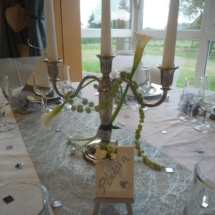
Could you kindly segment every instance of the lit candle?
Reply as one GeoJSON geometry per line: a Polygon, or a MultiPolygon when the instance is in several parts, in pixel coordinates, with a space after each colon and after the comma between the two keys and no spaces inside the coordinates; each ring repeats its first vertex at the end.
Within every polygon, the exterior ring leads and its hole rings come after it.
{"type": "Polygon", "coordinates": [[[58,60],[57,46],[56,39],[55,24],[54,13],[53,4],[53,0],[44,0],[45,19],[46,27],[46,39],[47,57],[49,60],[56,61],[58,60]]]}
{"type": "Polygon", "coordinates": [[[110,0],[102,0],[102,12],[101,29],[101,55],[107,56],[111,55],[111,17],[110,4],[110,0]]]}
{"type": "Polygon", "coordinates": [[[170,4],[169,11],[167,27],[166,31],[166,35],[165,40],[163,57],[162,66],[164,68],[173,68],[174,64],[175,48],[176,43],[177,27],[178,16],[179,4],[179,0],[170,0],[170,4]]]}

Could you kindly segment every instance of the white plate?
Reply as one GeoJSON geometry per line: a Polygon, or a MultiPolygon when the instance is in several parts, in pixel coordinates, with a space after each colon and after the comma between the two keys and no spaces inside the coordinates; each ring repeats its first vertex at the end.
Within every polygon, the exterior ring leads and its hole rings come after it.
{"type": "MultiPolygon", "coordinates": [[[[23,86],[13,89],[11,93],[13,97],[15,97],[19,95],[19,93],[21,93],[24,87],[25,86],[23,86]]],[[[47,100],[48,102],[52,102],[52,100],[55,101],[55,100],[59,100],[60,99],[60,95],[59,97],[54,91],[54,97],[48,97],[47,100]]],[[[35,100],[41,100],[41,96],[38,96],[33,93],[34,92],[24,91],[27,93],[31,96],[34,97],[35,100]]]]}
{"type": "Polygon", "coordinates": [[[157,95],[162,95],[163,93],[163,91],[161,89],[161,85],[156,84],[152,83],[150,88],[149,93],[148,91],[145,95],[144,93],[143,95],[145,98],[159,96],[157,95]]]}
{"type": "MultiPolygon", "coordinates": [[[[148,92],[144,94],[143,93],[144,98],[148,98],[158,96],[163,94],[163,91],[161,89],[161,85],[156,84],[152,83],[151,82],[151,86],[149,92],[148,92]]],[[[133,96],[133,95],[130,89],[129,90],[127,94],[129,96],[133,96]]]]}

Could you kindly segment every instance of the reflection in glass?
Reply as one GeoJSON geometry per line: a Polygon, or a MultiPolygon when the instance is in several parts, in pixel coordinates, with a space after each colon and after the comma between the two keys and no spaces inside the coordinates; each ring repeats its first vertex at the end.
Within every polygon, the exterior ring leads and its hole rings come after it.
{"type": "Polygon", "coordinates": [[[215,76],[214,61],[215,63],[215,41],[210,41],[208,45],[207,61],[206,70],[206,71],[205,75],[208,76],[215,76]]]}
{"type": "MultiPolygon", "coordinates": [[[[82,0],[80,1],[81,13],[81,27],[84,28],[101,28],[101,1],[97,0],[93,0],[89,1],[82,0]]],[[[129,29],[130,27],[130,21],[131,13],[130,0],[111,0],[111,14],[112,28],[115,29],[129,29]]]]}
{"type": "MultiPolygon", "coordinates": [[[[90,32],[86,34],[89,35],[89,38],[82,38],[82,65],[83,71],[100,73],[100,68],[99,61],[96,55],[100,53],[100,34],[95,32],[94,37],[91,36],[92,31],[88,31],[90,32]]],[[[81,16],[81,26],[84,31],[85,32],[92,28],[97,29],[101,29],[101,0],[94,0],[88,1],[84,0],[80,0],[81,16]]],[[[111,21],[112,29],[118,29],[119,33],[121,29],[131,29],[131,9],[130,0],[111,0],[111,21]]],[[[112,38],[112,50],[130,50],[130,38],[120,38],[120,34],[117,38],[112,38]]]]}
{"type": "MultiPolygon", "coordinates": [[[[165,30],[168,17],[169,5],[169,0],[164,0],[160,1],[154,0],[144,0],[143,7],[143,14],[142,29],[153,30],[165,30]],[[158,19],[154,19],[155,15],[160,18],[158,19]]],[[[178,29],[183,30],[196,30],[201,29],[202,20],[202,16],[204,5],[204,0],[198,0],[200,1],[192,0],[181,0],[180,3],[179,15],[178,20],[178,29]]]]}

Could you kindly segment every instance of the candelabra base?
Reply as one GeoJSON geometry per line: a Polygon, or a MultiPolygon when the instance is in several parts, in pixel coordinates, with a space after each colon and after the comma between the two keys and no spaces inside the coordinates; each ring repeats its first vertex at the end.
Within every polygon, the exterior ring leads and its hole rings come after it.
{"type": "Polygon", "coordinates": [[[102,141],[98,139],[99,140],[95,140],[93,141],[84,148],[83,153],[83,158],[88,162],[94,164],[94,160],[95,160],[94,156],[96,148],[96,146],[102,141]]]}
{"type": "MultiPolygon", "coordinates": [[[[102,141],[99,139],[93,141],[85,147],[83,151],[83,156],[84,160],[92,164],[94,164],[95,157],[94,156],[96,150],[96,146],[102,141]]],[[[111,142],[115,142],[118,146],[118,142],[115,140],[111,140],[111,142]]]]}

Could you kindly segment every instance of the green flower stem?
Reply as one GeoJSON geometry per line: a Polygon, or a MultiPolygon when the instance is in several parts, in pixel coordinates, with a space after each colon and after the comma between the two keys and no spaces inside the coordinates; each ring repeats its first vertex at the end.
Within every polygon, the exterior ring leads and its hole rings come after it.
{"type": "Polygon", "coordinates": [[[75,149],[77,151],[83,148],[89,144],[91,142],[96,139],[96,136],[94,136],[90,138],[88,142],[79,147],[75,149]]]}
{"type": "Polygon", "coordinates": [[[75,141],[86,141],[91,140],[94,136],[93,137],[85,138],[73,138],[70,140],[75,141]]]}
{"type": "MultiPolygon", "coordinates": [[[[110,120],[110,124],[112,124],[116,118],[122,106],[128,91],[129,87],[129,85],[127,84],[124,92],[121,98],[119,103],[118,103],[117,107],[112,115],[110,120]]],[[[136,70],[137,66],[134,65],[131,71],[131,75],[129,80],[131,81],[136,70]]]]}
{"type": "Polygon", "coordinates": [[[92,80],[86,83],[86,84],[81,87],[81,89],[85,88],[87,86],[91,83],[95,81],[96,80],[92,80]]]}
{"type": "MultiPolygon", "coordinates": [[[[86,83],[86,84],[81,87],[81,89],[83,89],[91,83],[95,81],[96,80],[92,80],[86,83]]],[[[78,95],[77,94],[77,98],[79,98],[83,100],[84,98],[78,95]]]]}

